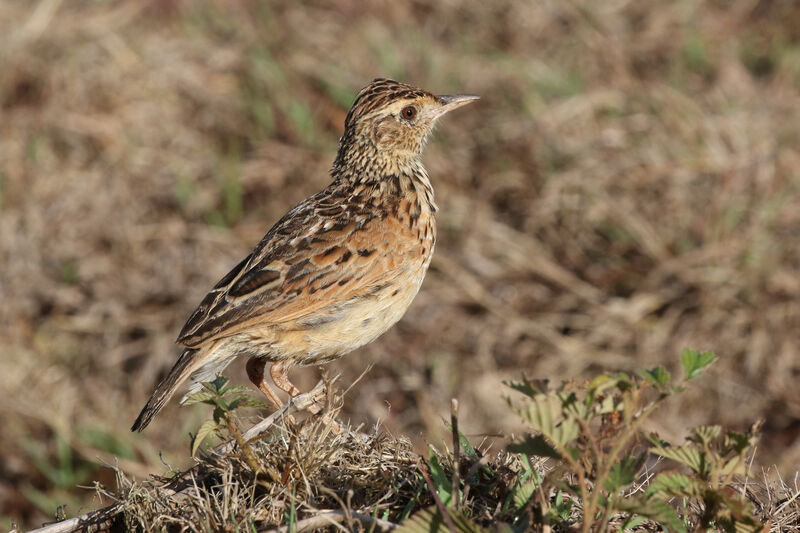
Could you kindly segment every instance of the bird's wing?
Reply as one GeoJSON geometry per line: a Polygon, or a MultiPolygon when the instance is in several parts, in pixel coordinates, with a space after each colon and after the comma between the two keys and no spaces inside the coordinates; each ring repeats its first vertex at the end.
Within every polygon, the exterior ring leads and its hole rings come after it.
{"type": "Polygon", "coordinates": [[[250,255],[219,281],[189,318],[176,341],[188,347],[195,347],[211,339],[234,334],[254,326],[274,324],[309,317],[322,308],[344,303],[379,290],[406,268],[407,255],[415,252],[408,243],[408,225],[401,223],[396,213],[406,210],[405,200],[398,200],[396,205],[387,205],[384,199],[379,208],[369,197],[361,203],[339,196],[328,189],[308,199],[287,213],[267,234],[250,255]]]}

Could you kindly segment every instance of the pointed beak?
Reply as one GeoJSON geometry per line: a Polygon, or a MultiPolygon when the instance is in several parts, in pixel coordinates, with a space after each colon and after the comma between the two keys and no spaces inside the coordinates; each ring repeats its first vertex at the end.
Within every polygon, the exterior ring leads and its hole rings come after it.
{"type": "Polygon", "coordinates": [[[477,100],[481,98],[477,95],[463,94],[458,95],[437,95],[437,100],[441,105],[436,113],[436,117],[477,100]]]}

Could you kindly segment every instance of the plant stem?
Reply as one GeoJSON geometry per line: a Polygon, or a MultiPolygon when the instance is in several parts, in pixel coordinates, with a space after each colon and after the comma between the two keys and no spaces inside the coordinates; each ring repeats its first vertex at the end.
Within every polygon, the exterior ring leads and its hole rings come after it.
{"type": "Polygon", "coordinates": [[[224,416],[227,429],[229,433],[237,443],[242,454],[243,458],[253,471],[256,474],[260,473],[261,469],[250,446],[243,437],[241,432],[235,422],[231,413],[225,412],[224,416]]]}

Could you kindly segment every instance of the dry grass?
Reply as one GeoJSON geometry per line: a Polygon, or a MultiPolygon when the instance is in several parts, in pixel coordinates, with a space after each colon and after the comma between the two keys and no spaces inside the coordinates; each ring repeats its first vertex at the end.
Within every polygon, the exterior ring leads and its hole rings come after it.
{"type": "MultiPolygon", "coordinates": [[[[377,342],[334,364],[347,384],[371,361],[376,367],[349,395],[343,413],[356,422],[382,421],[393,434],[409,434],[416,443],[441,440],[450,397],[460,397],[466,434],[504,434],[516,427],[498,394],[502,380],[522,373],[557,380],[590,375],[599,369],[640,367],[673,361],[681,348],[714,349],[722,358],[703,388],[662,412],[658,431],[680,438],[688,425],[712,421],[742,427],[761,416],[767,420],[758,460],[791,478],[800,463],[800,335],[800,8],[791,0],[544,2],[405,4],[378,2],[365,6],[345,0],[305,6],[292,2],[116,2],[7,0],[0,5],[0,334],[3,446],[0,461],[0,515],[30,526],[50,517],[59,503],[76,515],[92,505],[75,484],[114,480],[114,472],[96,465],[119,458],[121,470],[140,478],[163,470],[159,449],[170,464],[185,464],[188,431],[196,429],[205,411],[169,407],[141,437],[127,430],[153,386],[177,356],[172,339],[208,287],[237,262],[288,207],[325,185],[346,109],[356,91],[376,75],[388,75],[441,92],[467,91],[483,95],[480,105],[448,117],[425,155],[441,209],[439,242],[428,279],[406,319],[377,342]]],[[[306,389],[317,380],[314,368],[296,373],[306,389]]],[[[242,366],[232,366],[227,375],[241,380],[242,366]]]]}

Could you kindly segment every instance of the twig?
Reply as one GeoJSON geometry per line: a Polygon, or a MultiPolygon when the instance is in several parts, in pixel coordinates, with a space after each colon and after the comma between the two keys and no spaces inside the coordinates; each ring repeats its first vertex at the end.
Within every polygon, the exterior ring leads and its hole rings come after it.
{"type": "Polygon", "coordinates": [[[451,402],[451,425],[453,444],[453,452],[454,458],[452,480],[452,493],[456,509],[460,508],[460,437],[458,427],[458,400],[452,397],[451,402]]]}
{"type": "Polygon", "coordinates": [[[278,528],[268,529],[259,529],[258,531],[269,533],[288,533],[289,531],[298,532],[307,531],[321,528],[327,525],[336,524],[351,519],[355,519],[365,525],[372,526],[381,531],[392,531],[399,527],[398,525],[388,521],[376,518],[367,514],[352,512],[348,513],[342,510],[333,510],[324,512],[314,516],[299,521],[291,526],[283,526],[278,528]]]}
{"type": "Polygon", "coordinates": [[[45,525],[35,530],[31,530],[27,533],[70,533],[76,531],[87,529],[88,526],[112,520],[116,516],[118,504],[113,505],[89,512],[81,516],[49,524],[45,525]]]}

